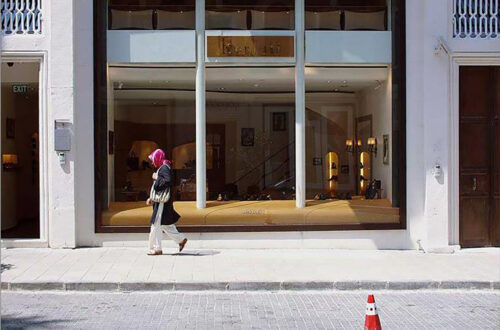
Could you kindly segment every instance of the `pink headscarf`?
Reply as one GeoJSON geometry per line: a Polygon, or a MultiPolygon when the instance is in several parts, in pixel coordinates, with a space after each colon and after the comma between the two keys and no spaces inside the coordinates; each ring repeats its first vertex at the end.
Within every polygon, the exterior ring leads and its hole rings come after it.
{"type": "Polygon", "coordinates": [[[171,161],[166,159],[164,151],[160,149],[156,149],[156,150],[152,152],[149,156],[149,158],[152,162],[153,164],[156,168],[160,168],[163,165],[167,165],[171,164],[171,161]]]}

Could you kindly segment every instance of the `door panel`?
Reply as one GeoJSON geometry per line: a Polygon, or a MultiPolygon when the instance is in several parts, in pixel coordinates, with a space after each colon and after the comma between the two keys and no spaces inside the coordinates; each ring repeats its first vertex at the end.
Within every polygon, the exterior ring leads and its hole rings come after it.
{"type": "Polygon", "coordinates": [[[490,109],[491,89],[491,84],[490,80],[491,72],[491,67],[484,66],[486,67],[460,67],[460,79],[459,83],[460,93],[460,98],[459,102],[460,106],[460,116],[481,116],[488,117],[490,109]]]}
{"type": "Polygon", "coordinates": [[[490,153],[483,146],[489,147],[489,135],[484,133],[489,131],[489,124],[486,120],[486,118],[480,122],[472,121],[472,122],[465,117],[462,117],[462,121],[460,124],[460,146],[459,151],[460,157],[460,164],[462,169],[489,169],[490,163],[490,153]]]}
{"type": "Polygon", "coordinates": [[[490,193],[490,175],[486,173],[472,173],[468,174],[462,174],[460,178],[460,192],[462,196],[484,196],[489,197],[490,193]]]}
{"type": "Polygon", "coordinates": [[[465,247],[498,245],[500,236],[500,208],[499,180],[500,174],[500,126],[498,121],[500,98],[500,71],[497,67],[487,66],[479,67],[460,67],[459,98],[459,128],[460,132],[459,143],[459,163],[460,172],[459,176],[460,214],[459,220],[460,232],[460,244],[465,247]]]}
{"type": "Polygon", "coordinates": [[[490,201],[488,197],[478,198],[470,198],[461,198],[460,205],[460,222],[459,224],[461,229],[460,233],[461,235],[460,240],[464,246],[483,246],[489,244],[489,223],[490,201]]]}

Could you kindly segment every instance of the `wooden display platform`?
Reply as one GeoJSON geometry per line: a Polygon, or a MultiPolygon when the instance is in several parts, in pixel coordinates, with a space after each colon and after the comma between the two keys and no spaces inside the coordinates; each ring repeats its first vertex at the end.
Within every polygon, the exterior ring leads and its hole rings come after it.
{"type": "MultiPolygon", "coordinates": [[[[296,209],[294,200],[252,201],[228,201],[224,202],[212,201],[207,202],[207,209],[196,209],[196,202],[175,202],[174,207],[182,217],[177,225],[300,225],[319,224],[323,225],[382,224],[399,224],[399,209],[393,207],[388,199],[365,200],[358,197],[351,200],[343,200],[307,201],[307,206],[302,209],[296,209]]],[[[102,213],[102,226],[149,226],[152,209],[143,202],[113,202],[108,210],[102,213]]]]}

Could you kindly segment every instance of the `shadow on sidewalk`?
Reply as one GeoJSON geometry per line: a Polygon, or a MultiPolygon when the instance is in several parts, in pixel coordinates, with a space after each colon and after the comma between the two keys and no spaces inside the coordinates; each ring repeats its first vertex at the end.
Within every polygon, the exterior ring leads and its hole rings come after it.
{"type": "Polygon", "coordinates": [[[38,329],[43,328],[52,329],[60,327],[64,323],[67,327],[71,323],[75,323],[80,320],[75,319],[71,320],[71,319],[66,320],[62,319],[48,319],[42,316],[30,316],[20,317],[13,315],[2,315],[2,329],[26,329],[31,328],[38,329]]]}
{"type": "Polygon", "coordinates": [[[206,256],[211,256],[216,255],[221,253],[219,251],[211,250],[185,250],[185,251],[178,253],[180,252],[172,253],[164,253],[161,255],[166,256],[195,256],[199,257],[206,256]]]}
{"type": "Polygon", "coordinates": [[[2,274],[4,270],[9,270],[14,266],[11,264],[3,264],[2,262],[1,266],[1,270],[0,271],[2,274]]]}

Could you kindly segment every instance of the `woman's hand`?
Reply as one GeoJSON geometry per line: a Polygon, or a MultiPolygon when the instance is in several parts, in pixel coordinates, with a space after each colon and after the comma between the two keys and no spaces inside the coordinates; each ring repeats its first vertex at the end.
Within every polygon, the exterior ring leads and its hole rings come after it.
{"type": "Polygon", "coordinates": [[[158,173],[156,172],[152,174],[152,178],[153,180],[157,180],[158,176],[158,173]]]}
{"type": "Polygon", "coordinates": [[[153,204],[153,203],[149,197],[146,202],[147,205],[150,206],[153,204]]]}

